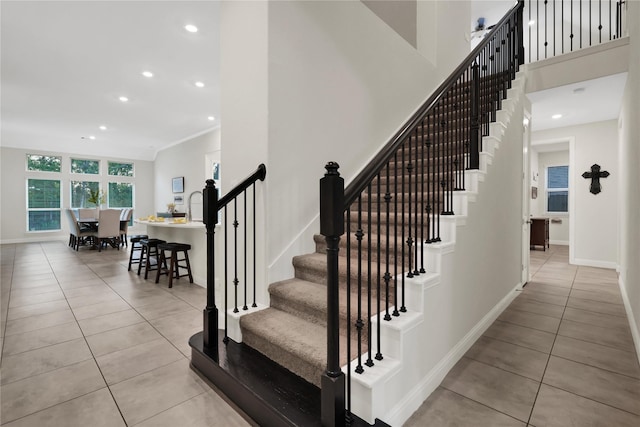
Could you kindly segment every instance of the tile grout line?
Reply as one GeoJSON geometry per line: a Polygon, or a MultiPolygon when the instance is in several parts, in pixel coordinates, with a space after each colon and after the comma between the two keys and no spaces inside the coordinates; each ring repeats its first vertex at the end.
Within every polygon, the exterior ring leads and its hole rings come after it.
{"type": "MultiPolygon", "coordinates": [[[[567,300],[563,309],[562,317],[560,321],[555,335],[554,340],[550,349],[546,364],[541,377],[536,394],[533,401],[528,420],[526,421],[527,425],[531,424],[531,419],[533,415],[538,398],[541,389],[543,384],[544,379],[552,354],[558,335],[557,331],[559,331],[563,316],[566,309],[568,301],[568,295],[567,300]]],[[[573,279],[574,281],[577,274],[577,268],[573,279]]],[[[541,267],[548,262],[548,258],[541,267]]],[[[572,282],[571,289],[573,286],[573,280],[572,282]]]]}

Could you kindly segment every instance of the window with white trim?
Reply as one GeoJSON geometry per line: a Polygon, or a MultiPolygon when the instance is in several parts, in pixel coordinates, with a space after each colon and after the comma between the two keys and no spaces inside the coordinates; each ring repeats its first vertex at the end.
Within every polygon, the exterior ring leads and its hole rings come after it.
{"type": "Polygon", "coordinates": [[[61,229],[61,181],[49,179],[27,179],[27,221],[28,231],[52,231],[61,229]]]}
{"type": "Polygon", "coordinates": [[[561,165],[559,166],[548,166],[546,172],[546,196],[547,212],[552,213],[568,213],[569,179],[569,165],[561,165]]]}

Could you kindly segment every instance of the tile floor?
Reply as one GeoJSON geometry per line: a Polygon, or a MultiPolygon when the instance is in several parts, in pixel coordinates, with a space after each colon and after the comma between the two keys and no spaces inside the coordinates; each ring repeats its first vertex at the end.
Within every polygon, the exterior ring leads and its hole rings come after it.
{"type": "Polygon", "coordinates": [[[189,368],[190,352],[187,339],[202,328],[202,309],[206,300],[206,290],[183,279],[168,290],[165,276],[157,286],[152,280],[145,281],[127,270],[128,252],[110,249],[100,253],[83,248],[74,253],[64,242],[1,245],[1,317],[0,321],[1,405],[0,419],[3,427],[52,426],[56,427],[149,426],[245,426],[250,424],[189,368]]]}
{"type": "MultiPolygon", "coordinates": [[[[100,253],[82,248],[78,253],[67,248],[64,242],[1,245],[1,256],[0,381],[2,397],[0,419],[3,426],[233,426],[250,425],[237,411],[190,370],[188,338],[201,328],[205,289],[183,282],[171,289],[127,272],[127,252],[110,250],[100,253]]],[[[640,426],[640,372],[614,271],[570,266],[566,248],[553,246],[549,252],[533,251],[531,263],[533,280],[451,371],[442,384],[405,425],[410,426],[566,426],[573,425],[640,426]]]]}
{"type": "Polygon", "coordinates": [[[568,247],[552,246],[549,251],[531,251],[531,268],[532,280],[519,295],[449,373],[440,386],[407,422],[405,426],[571,426],[599,426],[640,427],[640,369],[618,285],[616,271],[568,265],[568,247]]]}

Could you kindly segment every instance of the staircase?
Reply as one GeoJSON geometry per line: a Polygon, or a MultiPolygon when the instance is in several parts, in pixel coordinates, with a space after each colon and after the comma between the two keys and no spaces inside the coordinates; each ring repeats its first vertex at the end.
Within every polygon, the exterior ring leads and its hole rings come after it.
{"type": "MultiPolygon", "coordinates": [[[[415,255],[415,250],[401,252],[406,243],[399,230],[387,242],[385,238],[379,238],[379,230],[389,224],[403,223],[408,228],[410,209],[415,210],[415,204],[423,206],[425,200],[434,200],[433,209],[440,212],[453,209],[445,200],[441,188],[446,179],[447,188],[457,188],[463,194],[459,177],[448,172],[430,173],[439,165],[452,164],[455,155],[462,152],[469,140],[467,132],[455,132],[441,127],[438,122],[425,127],[427,138],[435,142],[429,151],[415,147],[406,150],[403,157],[389,163],[390,170],[405,170],[398,176],[381,176],[372,183],[370,191],[363,193],[360,200],[363,209],[354,206],[345,228],[352,231],[341,238],[339,266],[341,292],[340,305],[341,343],[340,365],[347,365],[347,297],[347,257],[351,257],[351,265],[356,265],[359,252],[367,271],[362,272],[360,282],[366,284],[371,279],[371,292],[374,300],[378,289],[386,290],[386,284],[380,279],[385,271],[378,272],[378,254],[392,253],[392,260],[388,266],[389,273],[406,271],[415,255]],[[411,180],[413,188],[419,171],[406,172],[408,162],[412,162],[428,174],[424,190],[422,181],[418,184],[423,191],[419,193],[401,192],[411,180]],[[387,190],[400,201],[392,203],[391,212],[387,215],[384,194],[387,190]],[[362,229],[361,251],[357,250],[357,229],[362,229]],[[439,183],[435,192],[432,188],[432,181],[439,183]],[[403,210],[406,220],[397,221],[402,215],[403,210]],[[401,264],[404,256],[404,267],[397,267],[396,263],[401,264]],[[363,211],[359,222],[357,213],[363,211]],[[347,252],[347,238],[351,248],[347,252]]],[[[316,252],[293,257],[294,278],[274,283],[269,286],[270,307],[241,317],[240,324],[243,342],[319,388],[321,376],[326,368],[327,275],[326,243],[323,236],[315,235],[316,252]]],[[[467,125],[471,105],[460,103],[450,94],[440,106],[467,125]]],[[[363,319],[368,319],[378,314],[377,307],[367,308],[367,288],[364,284],[359,298],[357,288],[350,291],[351,308],[354,313],[359,299],[363,307],[363,319]]],[[[482,110],[488,111],[494,100],[487,84],[482,97],[482,110]]],[[[363,330],[361,342],[362,354],[368,351],[367,333],[363,330]]],[[[353,330],[349,340],[353,349],[358,346],[357,335],[353,330]]],[[[350,278],[353,284],[359,279],[354,268],[350,278]]],[[[389,292],[390,304],[394,305],[394,287],[389,292]]],[[[386,295],[382,295],[381,308],[386,306],[386,295]]],[[[454,87],[452,93],[465,89],[454,87]]]]}
{"type": "MultiPolygon", "coordinates": [[[[518,2],[483,41],[355,178],[345,190],[336,163],[329,163],[321,185],[320,235],[315,235],[316,252],[293,257],[294,277],[269,285],[270,307],[234,309],[226,312],[223,344],[216,346],[217,310],[209,282],[204,332],[191,337],[192,364],[263,425],[317,425],[322,418],[322,425],[385,425],[379,418],[403,420],[417,398],[421,403],[462,353],[459,349],[472,339],[476,328],[437,363],[423,359],[426,337],[438,339],[428,308],[439,300],[427,293],[441,282],[451,281],[456,267],[446,257],[454,251],[457,226],[463,225],[484,177],[517,106],[521,109],[522,78],[516,78],[517,67],[522,64],[522,2],[518,2]],[[321,388],[322,414],[299,403],[299,396],[316,396],[321,388]],[[302,411],[307,418],[297,416],[302,411]]],[[[511,136],[522,139],[521,127],[512,126],[511,136]]],[[[214,212],[223,208],[214,200],[205,204],[214,212]]],[[[239,280],[225,278],[225,282],[237,284],[239,280]]],[[[223,197],[225,207],[232,197],[223,197]]],[[[215,224],[214,215],[207,223],[215,224]]]]}

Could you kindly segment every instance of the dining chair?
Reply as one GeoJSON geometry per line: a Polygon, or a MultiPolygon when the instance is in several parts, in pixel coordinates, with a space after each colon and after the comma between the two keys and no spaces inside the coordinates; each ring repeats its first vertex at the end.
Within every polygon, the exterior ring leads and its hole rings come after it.
{"type": "Polygon", "coordinates": [[[83,219],[96,219],[96,215],[97,209],[93,208],[81,208],[79,209],[78,210],[78,219],[82,220],[83,219]]]}
{"type": "Polygon", "coordinates": [[[78,218],[76,217],[75,212],[71,209],[67,209],[67,215],[69,223],[69,229],[70,233],[69,242],[69,246],[78,251],[80,245],[84,243],[87,237],[93,236],[91,230],[81,228],[78,222],[78,218]]]}
{"type": "Polygon", "coordinates": [[[99,251],[101,251],[104,244],[109,243],[114,247],[120,248],[120,210],[116,209],[104,209],[100,211],[98,221],[98,231],[91,233],[96,239],[99,251]]]}
{"type": "Polygon", "coordinates": [[[126,208],[122,210],[120,218],[120,233],[121,245],[128,246],[127,233],[128,235],[128,228],[133,212],[133,208],[126,208]]]}

